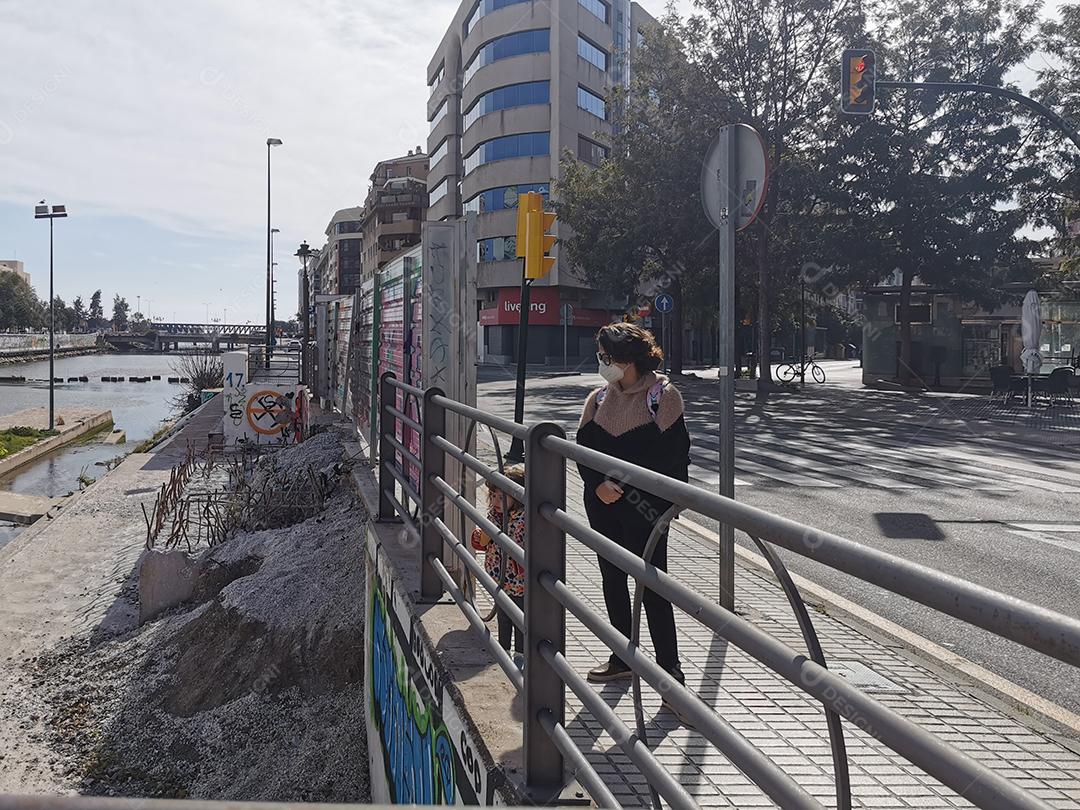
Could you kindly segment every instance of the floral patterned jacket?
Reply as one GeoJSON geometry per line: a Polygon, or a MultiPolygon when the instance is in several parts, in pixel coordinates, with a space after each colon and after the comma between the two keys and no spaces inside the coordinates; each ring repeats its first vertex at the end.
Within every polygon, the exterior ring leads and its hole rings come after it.
{"type": "MultiPolygon", "coordinates": [[[[503,589],[509,596],[520,597],[524,596],[524,568],[518,563],[507,555],[503,589]]],[[[492,539],[485,548],[484,566],[487,573],[498,583],[500,575],[500,568],[503,555],[499,545],[492,539]]],[[[514,509],[510,511],[506,532],[519,546],[524,547],[525,531],[524,509],[514,509]]],[[[495,509],[489,509],[488,517],[496,526],[502,526],[501,515],[495,509]]],[[[473,548],[480,548],[478,541],[480,529],[476,528],[473,533],[473,548]]]]}

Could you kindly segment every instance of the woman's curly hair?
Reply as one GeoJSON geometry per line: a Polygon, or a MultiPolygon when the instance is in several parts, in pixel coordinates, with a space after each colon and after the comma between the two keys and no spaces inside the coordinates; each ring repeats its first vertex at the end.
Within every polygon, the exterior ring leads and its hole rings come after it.
{"type": "Polygon", "coordinates": [[[601,328],[597,335],[597,342],[602,352],[607,353],[615,361],[622,363],[633,363],[639,374],[644,374],[659,368],[663,361],[663,353],[651,332],[635,324],[629,323],[614,323],[601,328]]]}

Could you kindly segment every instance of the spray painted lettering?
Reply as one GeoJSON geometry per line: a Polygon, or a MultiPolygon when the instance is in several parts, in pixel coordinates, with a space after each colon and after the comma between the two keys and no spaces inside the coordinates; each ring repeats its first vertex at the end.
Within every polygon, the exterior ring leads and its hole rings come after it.
{"type": "Polygon", "coordinates": [[[371,672],[372,716],[375,720],[392,801],[398,804],[454,804],[456,800],[455,757],[451,738],[435,707],[425,705],[409,677],[404,653],[398,646],[382,591],[376,576],[372,581],[371,672]]]}

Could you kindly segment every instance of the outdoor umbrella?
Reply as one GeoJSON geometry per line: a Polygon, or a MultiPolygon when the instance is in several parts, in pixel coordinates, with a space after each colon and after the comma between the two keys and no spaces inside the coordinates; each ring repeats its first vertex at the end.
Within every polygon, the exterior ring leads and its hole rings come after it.
{"type": "Polygon", "coordinates": [[[1028,394],[1028,407],[1031,407],[1032,383],[1032,376],[1040,372],[1043,360],[1040,350],[1042,323],[1041,306],[1038,293],[1034,290],[1030,290],[1025,297],[1022,307],[1021,327],[1024,348],[1020,358],[1025,370],[1029,377],[1028,394]]]}

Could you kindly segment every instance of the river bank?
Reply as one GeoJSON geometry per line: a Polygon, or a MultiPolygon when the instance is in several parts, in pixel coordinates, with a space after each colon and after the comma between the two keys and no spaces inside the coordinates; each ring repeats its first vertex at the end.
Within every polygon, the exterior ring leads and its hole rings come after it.
{"type": "MultiPolygon", "coordinates": [[[[47,361],[50,352],[47,349],[15,354],[0,354],[0,367],[35,362],[43,359],[47,361]]],[[[78,357],[109,353],[103,348],[70,348],[56,350],[54,354],[56,358],[78,357]]]]}
{"type": "Polygon", "coordinates": [[[345,436],[330,431],[261,458],[252,474],[296,494],[305,509],[280,509],[268,524],[234,530],[222,544],[200,552],[195,597],[140,627],[138,572],[147,534],[141,508],[151,509],[157,489],[170,475],[172,448],[205,439],[206,426],[193,422],[156,453],[133,455],[82,494],[54,522],[30,530],[0,554],[0,647],[7,655],[0,680],[0,792],[221,799],[366,802],[369,798],[364,728],[362,630],[365,603],[362,546],[354,540],[362,516],[346,483],[345,436]],[[299,490],[318,479],[317,505],[299,490]]]}

